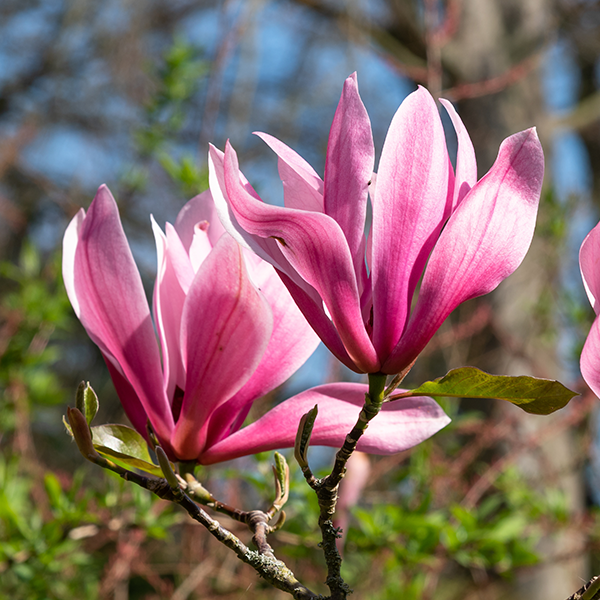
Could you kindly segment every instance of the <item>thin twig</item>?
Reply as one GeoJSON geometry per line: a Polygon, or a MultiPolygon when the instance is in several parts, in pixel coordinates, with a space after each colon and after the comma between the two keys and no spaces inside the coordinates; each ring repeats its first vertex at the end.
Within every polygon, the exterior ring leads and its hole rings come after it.
{"type": "MultiPolygon", "coordinates": [[[[93,445],[91,434],[86,419],[79,410],[68,408],[67,415],[75,440],[82,455],[95,464],[116,473],[126,481],[130,481],[163,499],[180,504],[190,517],[205,527],[214,538],[235,552],[238,558],[255,569],[259,575],[275,587],[290,594],[297,600],[319,599],[319,596],[301,584],[295,577],[292,571],[281,561],[275,558],[271,552],[262,554],[249,548],[231,532],[224,528],[193,501],[181,488],[170,468],[168,460],[159,446],[156,447],[156,454],[167,478],[148,477],[126,469],[99,455],[93,445]]],[[[260,517],[257,522],[261,522],[260,517]]]]}

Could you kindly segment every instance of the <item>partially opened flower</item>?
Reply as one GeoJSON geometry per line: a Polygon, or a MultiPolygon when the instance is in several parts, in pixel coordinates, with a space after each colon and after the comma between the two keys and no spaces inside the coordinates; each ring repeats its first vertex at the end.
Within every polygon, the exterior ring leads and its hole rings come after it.
{"type": "Polygon", "coordinates": [[[581,272],[585,289],[596,316],[589,333],[581,354],[580,365],[582,376],[595,394],[600,397],[600,271],[600,224],[597,224],[587,236],[581,246],[579,258],[581,272]]]}
{"type": "MultiPolygon", "coordinates": [[[[368,386],[326,385],[286,401],[255,424],[240,430],[254,400],[280,385],[310,356],[318,341],[271,266],[242,248],[222,230],[209,191],[193,199],[181,211],[174,227],[167,223],[165,233],[153,222],[158,258],[158,271],[154,294],[154,326],[143,287],[120,221],[116,204],[107,187],[101,186],[86,215],[82,209],[70,223],[64,238],[63,274],[68,295],[79,319],[103,354],[124,409],[135,428],[145,435],[148,420],[169,457],[175,460],[194,460],[206,464],[267,449],[292,446],[300,417],[317,402],[321,409],[313,437],[314,443],[340,446],[360,411],[368,386]]],[[[424,440],[447,423],[447,417],[432,399],[418,398],[411,407],[388,409],[361,446],[381,453],[396,452],[424,440]]]]}
{"type": "Polygon", "coordinates": [[[305,160],[273,136],[258,134],[277,154],[286,207],[264,204],[239,170],[236,153],[228,142],[224,154],[215,148],[210,149],[211,189],[223,223],[236,239],[273,264],[312,327],[338,359],[357,372],[394,374],[406,371],[453,309],[464,301],[489,292],[519,266],[532,240],[543,175],[543,153],[534,128],[515,134],[502,142],[497,160],[488,173],[478,182],[473,146],[460,119],[450,103],[442,100],[453,122],[459,140],[455,173],[450,162],[442,124],[433,98],[422,87],[405,99],[392,120],[383,149],[376,178],[374,174],[374,148],[369,118],[359,96],[355,74],[346,80],[330,133],[323,181],[305,160]],[[372,205],[372,223],[368,238],[364,237],[368,195],[372,205]]]}

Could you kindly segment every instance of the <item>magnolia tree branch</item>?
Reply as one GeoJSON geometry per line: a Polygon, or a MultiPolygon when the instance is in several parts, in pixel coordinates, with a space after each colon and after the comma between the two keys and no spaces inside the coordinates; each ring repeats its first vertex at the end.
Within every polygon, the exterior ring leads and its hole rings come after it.
{"type": "Polygon", "coordinates": [[[274,556],[272,550],[266,541],[266,534],[273,529],[268,526],[269,515],[260,511],[250,511],[245,521],[253,531],[258,551],[251,550],[235,535],[223,527],[199,506],[181,489],[180,481],[171,469],[168,459],[160,446],[155,447],[157,458],[166,478],[148,477],[126,469],[101,456],[94,447],[88,423],[80,410],[68,408],[67,415],[76,443],[81,453],[86,459],[103,468],[113,471],[126,480],[134,483],[163,499],[179,504],[196,521],[205,527],[213,537],[235,552],[238,558],[256,570],[259,575],[275,587],[288,593],[298,600],[306,600],[323,598],[300,583],[289,568],[274,556]]]}
{"type": "Polygon", "coordinates": [[[319,525],[322,535],[322,547],[328,571],[326,582],[330,590],[332,600],[345,600],[352,591],[341,576],[342,559],[337,548],[337,540],[340,536],[340,532],[333,524],[333,517],[337,502],[339,485],[345,474],[347,462],[356,448],[359,440],[367,428],[369,423],[380,411],[385,398],[386,375],[379,373],[369,375],[369,390],[365,397],[365,402],[354,427],[346,437],[343,446],[337,453],[332,471],[327,477],[320,479],[314,478],[307,461],[307,454],[310,437],[317,415],[317,407],[305,415],[300,422],[295,448],[295,455],[307,482],[316,492],[320,508],[319,525]]]}
{"type": "Polygon", "coordinates": [[[574,594],[566,600],[600,600],[600,576],[595,576],[587,583],[574,594]]]}

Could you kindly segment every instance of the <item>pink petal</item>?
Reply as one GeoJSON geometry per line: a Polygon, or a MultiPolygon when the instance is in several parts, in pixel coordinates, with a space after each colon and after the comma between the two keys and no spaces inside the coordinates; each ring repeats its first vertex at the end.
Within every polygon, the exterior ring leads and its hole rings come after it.
{"type": "Polygon", "coordinates": [[[80,209],[70,222],[65,232],[63,239],[62,274],[66,291],[75,313],[79,319],[81,311],[75,288],[75,257],[77,248],[79,241],[79,237],[83,222],[85,218],[85,213],[84,209],[80,209]]]}
{"type": "Polygon", "coordinates": [[[477,182],[477,166],[475,153],[473,145],[469,135],[462,121],[453,106],[448,100],[440,99],[440,101],[448,113],[452,121],[457,137],[458,146],[457,151],[455,180],[453,206],[452,211],[456,208],[469,191],[477,182]]]}
{"type": "Polygon", "coordinates": [[[467,195],[449,220],[432,253],[421,286],[417,303],[406,332],[392,355],[384,366],[384,373],[397,372],[413,361],[453,309],[462,302],[491,291],[520,265],[529,247],[533,235],[544,170],[543,152],[534,128],[509,137],[502,143],[497,160],[491,169],[467,195]]]}
{"type": "MultiPolygon", "coordinates": [[[[300,418],[317,404],[319,410],[311,440],[313,446],[323,445],[341,448],[347,434],[355,424],[363,404],[368,387],[363,384],[337,383],[320,386],[304,392],[280,404],[253,423],[206,450],[198,461],[204,464],[210,464],[260,452],[294,446],[295,438],[300,418]]],[[[392,454],[408,449],[425,440],[449,423],[450,419],[432,399],[425,397],[418,397],[397,402],[385,403],[382,411],[371,423],[359,442],[357,450],[375,454],[392,454]]]]}
{"type": "Polygon", "coordinates": [[[281,273],[279,275],[281,279],[286,286],[292,297],[307,321],[330,351],[345,365],[350,369],[356,371],[357,368],[343,344],[338,332],[330,318],[325,312],[322,302],[316,302],[289,278],[285,274],[281,273]]]}
{"type": "Polygon", "coordinates": [[[209,224],[207,231],[211,244],[213,246],[223,233],[224,229],[220,222],[210,190],[207,190],[196,196],[186,203],[179,213],[175,223],[175,228],[181,240],[186,251],[189,251],[191,245],[194,237],[195,227],[198,223],[205,222],[209,224]]]}
{"type": "Polygon", "coordinates": [[[279,156],[278,165],[279,173],[284,189],[284,202],[286,207],[324,213],[323,202],[323,181],[309,164],[293,150],[272,136],[264,133],[254,132],[279,156]]]}
{"type": "Polygon", "coordinates": [[[269,303],[273,314],[273,331],[266,350],[258,367],[244,387],[230,400],[219,408],[211,418],[207,446],[218,441],[215,435],[219,431],[222,438],[241,426],[253,401],[274,389],[287,380],[304,363],[317,347],[319,339],[303,316],[272,266],[258,258],[261,264],[250,270],[251,280],[261,291],[269,303]]]}
{"type": "Polygon", "coordinates": [[[325,180],[324,201],[325,213],[332,217],[340,226],[347,241],[357,274],[364,268],[364,234],[368,188],[374,166],[374,146],[369,117],[359,95],[355,73],[346,79],[341,97],[332,124],[329,137],[325,170],[325,180]]]}
{"type": "Polygon", "coordinates": [[[153,296],[153,306],[154,320],[161,344],[163,368],[163,376],[166,396],[172,404],[175,393],[176,386],[183,390],[185,385],[185,368],[182,361],[180,336],[182,315],[187,291],[194,275],[189,259],[174,229],[167,223],[167,236],[163,233],[152,217],[152,226],[157,248],[157,276],[153,296]]]}
{"type": "Polygon", "coordinates": [[[228,236],[222,236],[200,268],[188,293],[183,313],[181,342],[187,374],[182,409],[171,441],[179,459],[192,460],[202,452],[207,435],[206,424],[209,417],[218,407],[238,392],[249,379],[261,360],[271,335],[273,325],[271,311],[264,298],[251,283],[245,269],[241,248],[228,236]]]}
{"type": "Polygon", "coordinates": [[[159,351],[141,280],[121,225],[116,204],[108,188],[101,185],[81,225],[73,265],[72,292],[75,296],[79,311],[79,317],[89,335],[106,356],[113,357],[121,369],[124,376],[134,389],[159,437],[168,440],[173,424],[173,418],[164,392],[159,351]]]}
{"type": "Polygon", "coordinates": [[[600,319],[596,318],[593,323],[582,351],[580,362],[581,373],[585,381],[596,395],[600,397],[600,319]]]}
{"type": "Polygon", "coordinates": [[[591,231],[586,237],[581,246],[579,257],[580,267],[584,286],[590,302],[597,315],[600,311],[600,306],[599,302],[600,296],[600,222],[591,231]]]}
{"type": "Polygon", "coordinates": [[[380,365],[361,318],[360,300],[354,266],[346,240],[338,224],[326,215],[265,204],[252,195],[241,183],[238,175],[239,169],[235,152],[228,143],[225,155],[225,182],[229,203],[240,226],[251,235],[276,239],[280,246],[281,253],[300,277],[315,290],[324,301],[347,351],[358,369],[368,372],[377,372],[380,365]]]}
{"type": "Polygon", "coordinates": [[[210,225],[207,221],[203,221],[196,224],[194,228],[194,234],[192,243],[189,249],[189,257],[194,273],[197,272],[200,267],[211,251],[213,246],[209,235],[210,225]]]}
{"type": "MultiPolygon", "coordinates": [[[[103,355],[106,364],[114,386],[123,408],[127,417],[136,430],[142,434],[147,439],[147,426],[148,418],[144,409],[135,390],[123,375],[120,369],[113,364],[113,359],[103,355]]],[[[161,439],[161,443],[169,443],[169,438],[161,439]]]]}
{"type": "Polygon", "coordinates": [[[451,207],[453,189],[450,185],[452,176],[443,128],[434,100],[424,88],[420,88],[405,99],[392,120],[382,151],[373,203],[372,250],[372,275],[374,315],[373,330],[374,345],[382,361],[391,353],[403,333],[410,309],[414,291],[423,269],[451,207]]]}
{"type": "MultiPolygon", "coordinates": [[[[219,218],[225,229],[240,245],[251,250],[264,260],[270,263],[279,270],[286,273],[295,280],[298,285],[306,285],[295,272],[281,252],[279,243],[274,239],[248,233],[239,223],[237,217],[229,203],[229,199],[225,181],[225,154],[213,146],[209,144],[209,180],[211,192],[219,218]]],[[[243,188],[254,200],[261,201],[253,190],[243,188]]],[[[313,291],[316,301],[319,296],[313,291]]],[[[243,175],[239,172],[240,179],[243,175]]]]}

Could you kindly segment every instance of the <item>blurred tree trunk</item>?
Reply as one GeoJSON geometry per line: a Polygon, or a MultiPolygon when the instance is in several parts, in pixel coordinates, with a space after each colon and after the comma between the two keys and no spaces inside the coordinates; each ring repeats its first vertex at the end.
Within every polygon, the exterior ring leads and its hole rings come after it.
{"type": "MultiPolygon", "coordinates": [[[[455,36],[443,52],[449,68],[461,82],[475,82],[499,77],[508,72],[520,73],[515,66],[527,60],[553,38],[553,0],[465,0],[462,4],[460,26],[455,36]]],[[[555,335],[548,344],[547,320],[536,318],[545,295],[559,285],[560,244],[537,235],[524,263],[513,276],[503,283],[493,297],[495,333],[500,342],[491,365],[481,365],[497,373],[517,375],[528,374],[562,380],[564,375],[557,358],[555,335]]],[[[459,111],[475,145],[481,177],[491,165],[501,142],[508,135],[536,124],[545,149],[547,175],[549,168],[550,147],[547,116],[538,67],[497,93],[475,98],[465,98],[459,101],[459,111]]],[[[520,575],[515,597],[531,600],[568,597],[588,576],[588,565],[583,551],[585,539],[579,532],[570,529],[558,536],[542,540],[539,549],[547,563],[520,575]]],[[[584,507],[583,479],[581,468],[581,457],[577,455],[570,431],[564,430],[541,446],[541,451],[527,453],[520,458],[519,467],[544,494],[544,485],[561,489],[568,499],[568,508],[571,515],[580,514],[584,507]]],[[[565,418],[564,411],[547,418],[519,412],[518,425],[514,432],[514,442],[540,435],[550,424],[565,418]]],[[[516,412],[512,406],[498,404],[499,415],[516,412]]],[[[540,220],[544,220],[544,208],[542,200],[540,220]]]]}

